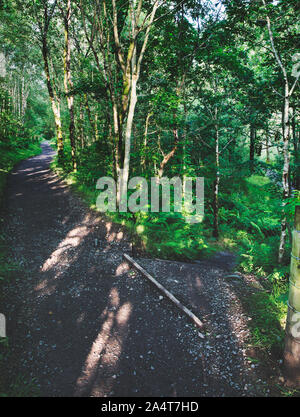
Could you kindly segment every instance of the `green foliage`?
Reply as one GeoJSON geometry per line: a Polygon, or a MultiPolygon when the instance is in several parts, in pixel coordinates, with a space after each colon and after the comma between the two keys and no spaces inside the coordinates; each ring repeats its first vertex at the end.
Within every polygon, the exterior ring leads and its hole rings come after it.
{"type": "Polygon", "coordinates": [[[277,250],[279,242],[281,207],[280,195],[272,183],[267,177],[259,175],[253,175],[242,180],[234,187],[231,186],[231,193],[226,195],[226,188],[222,193],[220,199],[222,203],[222,209],[220,210],[221,228],[224,239],[228,239],[231,245],[240,255],[240,267],[245,272],[266,275],[272,272],[277,263],[277,250]]]}
{"type": "MultiPolygon", "coordinates": [[[[117,213],[105,213],[116,222],[127,225],[133,234],[135,234],[142,243],[143,248],[150,254],[161,258],[185,260],[197,259],[201,256],[209,256],[207,255],[215,250],[209,247],[205,242],[202,223],[190,224],[185,222],[184,213],[149,213],[143,212],[134,214],[130,213],[117,213]]],[[[95,208],[96,199],[99,193],[95,187],[97,179],[107,174],[99,163],[101,156],[99,153],[93,153],[93,158],[83,152],[81,162],[86,158],[85,163],[80,164],[76,173],[67,173],[66,169],[63,170],[56,159],[52,165],[53,169],[57,170],[84,198],[91,206],[95,208]]]]}
{"type": "Polygon", "coordinates": [[[201,223],[193,224],[185,223],[184,216],[180,213],[163,213],[151,214],[145,213],[142,217],[140,216],[138,220],[138,224],[135,228],[144,244],[145,248],[150,255],[165,259],[169,259],[186,260],[197,259],[209,253],[209,248],[205,241],[203,233],[203,228],[201,223]]]}
{"type": "Polygon", "coordinates": [[[294,190],[293,195],[293,196],[286,200],[285,212],[288,216],[291,222],[293,221],[295,212],[295,207],[300,205],[300,190],[294,190]]]}
{"type": "Polygon", "coordinates": [[[268,276],[265,284],[266,290],[256,292],[244,300],[248,311],[252,319],[250,322],[250,327],[252,338],[252,343],[256,346],[268,351],[273,351],[277,356],[281,356],[283,347],[285,332],[284,333],[287,311],[289,267],[285,267],[275,268],[272,273],[268,276]]]}

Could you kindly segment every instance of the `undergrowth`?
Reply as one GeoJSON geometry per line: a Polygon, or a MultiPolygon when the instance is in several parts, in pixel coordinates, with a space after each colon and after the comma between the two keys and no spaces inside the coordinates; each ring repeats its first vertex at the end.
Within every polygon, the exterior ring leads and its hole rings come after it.
{"type": "MultiPolygon", "coordinates": [[[[14,142],[6,143],[0,142],[0,209],[1,211],[2,207],[7,176],[16,164],[25,159],[39,154],[41,150],[39,142],[33,143],[26,143],[17,140],[14,142]]],[[[0,338],[0,397],[13,397],[36,396],[37,392],[36,386],[33,381],[29,382],[24,379],[22,375],[18,375],[13,379],[8,375],[7,366],[10,354],[9,338],[0,338]]],[[[4,305],[3,284],[13,279],[17,267],[9,257],[9,249],[6,244],[6,239],[4,235],[0,233],[0,305],[4,305]]],[[[0,226],[2,227],[3,219],[0,211],[0,226]]],[[[2,312],[1,307],[0,312],[2,312]]]]}
{"type": "MultiPolygon", "coordinates": [[[[282,349],[284,337],[284,322],[287,311],[286,305],[288,288],[290,241],[288,240],[283,266],[278,267],[277,258],[280,231],[281,207],[281,192],[277,185],[261,171],[252,174],[247,171],[240,173],[239,181],[235,183],[229,178],[222,178],[220,197],[220,236],[218,240],[212,238],[213,213],[210,204],[206,202],[204,222],[195,224],[188,224],[181,213],[114,213],[106,213],[115,222],[123,224],[137,237],[144,250],[152,256],[167,259],[190,260],[207,257],[219,250],[230,250],[238,255],[238,269],[243,273],[254,274],[262,280],[265,290],[246,298],[244,305],[252,319],[249,325],[251,332],[251,343],[268,352],[282,349]]],[[[77,173],[71,173],[70,163],[67,159],[63,169],[55,159],[52,166],[85,200],[92,208],[96,209],[96,199],[100,192],[96,188],[96,180],[102,176],[112,176],[113,167],[106,163],[98,163],[104,158],[105,150],[101,150],[95,145],[91,145],[88,149],[80,153],[79,168],[77,173]]],[[[294,198],[287,207],[288,221],[292,224],[294,198]]],[[[69,154],[67,146],[65,153],[69,154]]]]}

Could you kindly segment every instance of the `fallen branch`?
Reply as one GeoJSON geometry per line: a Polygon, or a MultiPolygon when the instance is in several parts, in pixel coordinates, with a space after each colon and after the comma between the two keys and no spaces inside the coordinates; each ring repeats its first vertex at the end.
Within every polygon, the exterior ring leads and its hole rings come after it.
{"type": "MultiPolygon", "coordinates": [[[[159,289],[166,297],[170,300],[181,310],[200,328],[204,328],[204,325],[199,318],[188,309],[162,285],[154,278],[142,267],[136,262],[128,255],[127,254],[123,254],[124,259],[132,265],[137,271],[141,273],[159,289]]],[[[204,337],[200,332],[199,334],[203,339],[204,337]]]]}

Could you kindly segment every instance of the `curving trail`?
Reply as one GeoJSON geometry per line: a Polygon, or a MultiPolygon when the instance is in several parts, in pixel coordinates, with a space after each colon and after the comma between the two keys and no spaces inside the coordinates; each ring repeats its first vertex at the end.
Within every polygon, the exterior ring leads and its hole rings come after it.
{"type": "Polygon", "coordinates": [[[263,393],[254,369],[247,363],[244,346],[248,335],[247,320],[235,290],[224,281],[224,270],[211,265],[141,260],[149,271],[164,277],[164,284],[176,293],[176,283],[185,286],[186,302],[197,313],[206,320],[209,335],[204,341],[199,337],[197,329],[143,279],[123,263],[122,254],[129,251],[128,241],[121,227],[104,220],[96,213],[88,209],[48,167],[54,154],[48,143],[43,142],[41,155],[22,162],[9,178],[4,229],[12,251],[9,256],[21,267],[13,280],[4,287],[6,304],[0,308],[6,314],[12,357],[8,366],[10,375],[22,374],[30,380],[35,380],[42,396],[162,396],[257,395],[263,393]],[[99,243],[95,247],[95,238],[99,243]]]}

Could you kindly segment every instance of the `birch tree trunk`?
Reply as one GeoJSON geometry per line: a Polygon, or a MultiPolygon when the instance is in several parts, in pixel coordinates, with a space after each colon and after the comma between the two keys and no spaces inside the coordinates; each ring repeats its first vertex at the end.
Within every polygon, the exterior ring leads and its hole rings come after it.
{"type": "MultiPolygon", "coordinates": [[[[216,134],[215,142],[215,153],[216,173],[216,177],[214,183],[214,188],[213,209],[214,216],[213,227],[213,235],[217,240],[219,237],[219,200],[218,202],[219,194],[220,175],[219,168],[220,165],[219,160],[220,155],[219,146],[219,128],[218,124],[216,121],[215,127],[215,136],[216,134]]],[[[215,117],[217,122],[217,120],[218,114],[217,108],[215,112],[215,117]]]]}
{"type": "MultiPolygon", "coordinates": [[[[283,158],[284,160],[282,174],[283,200],[282,206],[283,206],[281,227],[280,244],[279,243],[278,260],[280,265],[283,261],[284,251],[287,232],[287,220],[284,211],[286,200],[290,194],[289,176],[290,162],[289,139],[289,108],[290,98],[296,85],[297,80],[290,91],[289,86],[287,71],[276,48],[275,44],[269,16],[267,14],[266,19],[270,42],[275,59],[282,73],[284,82],[284,94],[282,116],[282,125],[283,147],[283,158]]],[[[263,5],[266,7],[266,1],[262,0],[263,5]]]]}
{"type": "Polygon", "coordinates": [[[144,136],[143,147],[143,151],[141,161],[142,168],[144,172],[146,171],[146,167],[147,163],[146,153],[148,138],[148,131],[150,119],[153,114],[151,111],[149,111],[146,118],[145,125],[144,136]]]}
{"type": "MultiPolygon", "coordinates": [[[[143,0],[130,0],[121,6],[119,2],[113,0],[109,3],[105,0],[95,0],[92,12],[80,0],[80,7],[85,35],[94,56],[97,67],[103,78],[112,107],[115,148],[114,152],[116,176],[121,186],[121,193],[125,192],[129,176],[130,164],[131,140],[134,114],[137,101],[137,86],[144,54],[148,43],[149,35],[160,1],[156,0],[148,4],[150,12],[143,15],[142,10],[143,0]],[[120,25],[119,19],[122,6],[122,12],[127,14],[124,24],[120,25]],[[144,38],[141,42],[141,46],[138,50],[138,39],[141,33],[144,33],[144,38]],[[98,47],[102,56],[100,61],[97,51],[98,47]],[[121,90],[115,87],[119,82],[122,86],[121,90]],[[96,47],[95,39],[99,40],[96,47]],[[121,42],[124,37],[126,42],[121,42]],[[89,15],[89,19],[85,18],[89,15]]],[[[118,188],[117,205],[120,201],[120,188],[118,188]]]]}
{"type": "Polygon", "coordinates": [[[137,84],[137,74],[133,74],[131,82],[130,101],[129,108],[126,125],[125,136],[125,149],[124,156],[123,169],[121,181],[122,186],[121,191],[123,196],[127,189],[127,185],[129,177],[130,157],[131,141],[131,137],[133,121],[134,114],[137,101],[137,96],[136,92],[137,84]]]}
{"type": "Polygon", "coordinates": [[[300,178],[299,153],[300,139],[300,135],[298,131],[298,136],[297,138],[296,123],[296,104],[294,104],[293,108],[292,129],[293,139],[293,143],[295,163],[294,181],[293,181],[295,189],[299,190],[300,186],[300,178]]]}
{"type": "MultiPolygon", "coordinates": [[[[287,79],[285,81],[285,87],[283,108],[282,119],[283,150],[283,156],[284,160],[282,176],[283,196],[283,206],[285,206],[285,200],[289,197],[290,193],[289,176],[290,159],[289,144],[289,87],[287,79]]],[[[281,264],[283,260],[284,253],[285,243],[287,232],[287,220],[285,215],[283,211],[283,216],[281,224],[281,232],[279,249],[278,256],[278,262],[281,264]]]]}

